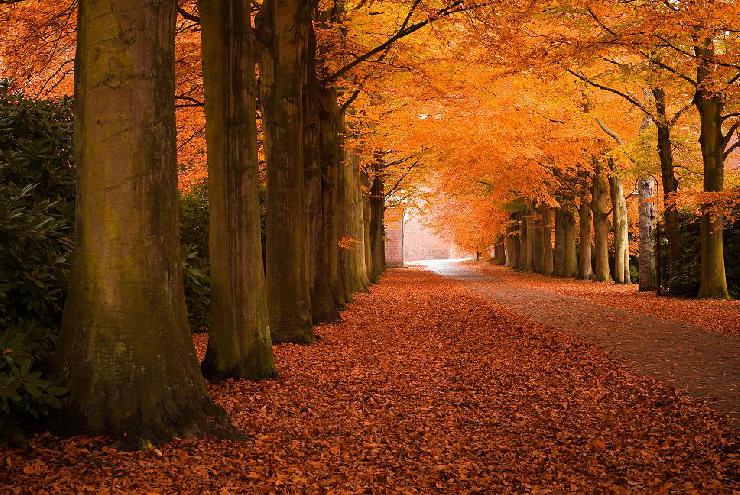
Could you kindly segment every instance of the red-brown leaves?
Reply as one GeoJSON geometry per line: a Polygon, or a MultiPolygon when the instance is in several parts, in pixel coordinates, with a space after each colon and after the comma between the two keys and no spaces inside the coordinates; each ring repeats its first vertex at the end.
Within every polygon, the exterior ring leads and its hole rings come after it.
{"type": "MultiPolygon", "coordinates": [[[[33,454],[9,451],[0,473],[0,490],[65,492],[105,490],[109,492],[270,493],[558,493],[578,491],[609,493],[709,492],[730,493],[735,431],[709,408],[655,382],[635,376],[594,347],[522,319],[476,295],[461,285],[421,271],[398,270],[389,272],[369,293],[358,295],[343,315],[343,323],[316,328],[323,340],[312,346],[282,345],[275,349],[280,378],[262,382],[232,381],[208,387],[212,395],[250,439],[245,442],[181,440],[159,447],[161,452],[122,452],[107,448],[105,439],[76,438],[64,441],[46,434],[35,438],[33,454]],[[45,469],[25,468],[41,462],[45,469]]],[[[195,343],[202,354],[205,341],[198,335],[195,343]]]]}

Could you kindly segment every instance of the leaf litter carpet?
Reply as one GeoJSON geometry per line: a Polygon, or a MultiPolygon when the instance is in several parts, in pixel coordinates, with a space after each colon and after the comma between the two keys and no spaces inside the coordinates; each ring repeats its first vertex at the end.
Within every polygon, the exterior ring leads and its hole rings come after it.
{"type": "MultiPolygon", "coordinates": [[[[244,442],[178,440],[144,452],[114,451],[106,439],[81,437],[62,439],[46,434],[35,436],[30,454],[7,449],[0,458],[0,493],[9,493],[359,493],[567,493],[734,493],[738,488],[737,430],[706,404],[686,397],[672,388],[634,374],[593,345],[516,315],[465,288],[463,284],[420,270],[392,270],[368,293],[358,295],[342,316],[342,323],[316,327],[322,341],[312,346],[283,345],[275,348],[280,378],[263,382],[231,381],[209,387],[209,392],[250,439],[244,442]]],[[[206,338],[196,335],[196,349],[203,355],[206,338]]]]}
{"type": "Polygon", "coordinates": [[[727,414],[740,426],[740,301],[694,300],[665,297],[656,297],[654,293],[636,292],[638,287],[552,277],[515,271],[487,263],[464,263],[434,262],[428,267],[434,272],[464,283],[467,288],[522,317],[530,318],[548,327],[591,341],[605,349],[621,363],[627,364],[640,375],[652,377],[683,390],[691,396],[710,402],[715,409],[727,414]]]}

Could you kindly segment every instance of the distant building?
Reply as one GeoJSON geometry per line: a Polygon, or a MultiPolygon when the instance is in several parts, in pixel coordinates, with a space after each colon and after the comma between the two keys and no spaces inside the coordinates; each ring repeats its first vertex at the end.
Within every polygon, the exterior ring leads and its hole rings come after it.
{"type": "Polygon", "coordinates": [[[399,267],[403,266],[404,260],[403,252],[404,250],[404,239],[403,214],[398,214],[392,211],[390,215],[388,210],[386,210],[385,219],[385,232],[386,236],[385,243],[385,259],[387,268],[399,267]]]}
{"type": "Polygon", "coordinates": [[[423,224],[421,218],[406,211],[387,209],[385,217],[386,240],[385,244],[386,262],[386,267],[401,267],[406,262],[439,259],[447,259],[471,255],[461,250],[454,244],[444,239],[437,233],[423,224]]]}

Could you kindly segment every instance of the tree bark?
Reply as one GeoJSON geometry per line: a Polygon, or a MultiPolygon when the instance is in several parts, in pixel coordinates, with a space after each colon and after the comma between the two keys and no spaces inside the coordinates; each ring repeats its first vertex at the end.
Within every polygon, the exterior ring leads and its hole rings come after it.
{"type": "Polygon", "coordinates": [[[564,276],[565,271],[564,267],[565,251],[565,222],[563,208],[561,207],[555,209],[555,241],[553,257],[553,275],[559,277],[564,276]]]}
{"type": "Polygon", "coordinates": [[[533,214],[531,211],[527,211],[524,216],[525,234],[524,241],[525,239],[525,246],[524,244],[525,251],[524,270],[528,272],[534,271],[534,239],[537,233],[535,231],[533,214]]]}
{"type": "Polygon", "coordinates": [[[329,250],[333,249],[325,243],[326,230],[331,228],[325,216],[331,218],[333,214],[323,203],[332,199],[324,194],[323,187],[330,187],[323,176],[322,161],[321,126],[322,113],[320,101],[320,86],[317,78],[315,61],[316,41],[313,26],[309,22],[308,31],[308,41],[306,49],[306,78],[303,97],[304,129],[304,167],[306,194],[306,205],[307,265],[310,287],[311,314],[313,323],[337,320],[338,315],[331,287],[331,268],[329,264],[333,262],[329,250]]]}
{"type": "Polygon", "coordinates": [[[675,198],[678,191],[678,183],[675,176],[672,149],[671,129],[667,119],[665,99],[665,92],[660,88],[653,88],[652,92],[655,101],[657,118],[654,122],[657,130],[657,147],[660,164],[664,203],[665,207],[664,218],[665,230],[668,242],[668,248],[667,252],[669,279],[672,274],[677,273],[677,262],[681,258],[682,250],[678,219],[678,211],[675,204],[675,198]]]}
{"type": "Polygon", "coordinates": [[[371,192],[371,186],[369,174],[367,169],[362,171],[361,178],[362,185],[361,194],[363,210],[363,241],[366,275],[369,284],[374,284],[377,280],[373,259],[372,246],[372,235],[371,231],[372,215],[372,209],[370,196],[371,192]]]}
{"type": "Polygon", "coordinates": [[[532,224],[534,233],[532,240],[533,260],[533,271],[536,273],[543,273],[544,255],[543,228],[541,210],[538,206],[533,212],[532,224]]]}
{"type": "Polygon", "coordinates": [[[563,252],[564,250],[563,268],[563,272],[562,276],[569,277],[576,277],[578,274],[578,265],[577,261],[575,224],[574,213],[570,204],[566,204],[562,208],[563,233],[564,241],[563,252]]]}
{"type": "Polygon", "coordinates": [[[322,242],[322,248],[324,252],[324,268],[328,273],[328,281],[334,303],[334,319],[338,318],[338,308],[347,302],[343,291],[342,274],[340,267],[340,251],[339,247],[340,229],[343,216],[340,203],[340,195],[342,191],[340,176],[342,164],[342,150],[339,138],[343,128],[343,115],[337,103],[337,93],[332,89],[320,88],[320,139],[322,178],[322,208],[324,228],[324,236],[322,242]]]}
{"type": "Polygon", "coordinates": [[[385,196],[383,178],[380,169],[380,162],[376,162],[370,195],[371,211],[371,241],[373,269],[376,279],[380,277],[385,270],[384,224],[385,196]]]}
{"type": "Polygon", "coordinates": [[[655,248],[655,218],[656,214],[654,202],[656,181],[651,177],[642,177],[638,180],[639,198],[639,233],[640,237],[639,244],[639,291],[654,291],[657,287],[656,271],[655,248]]]}
{"type": "Polygon", "coordinates": [[[75,81],[75,160],[78,168],[76,227],[77,249],[55,357],[55,379],[70,391],[58,419],[71,431],[124,437],[128,440],[167,440],[175,435],[226,434],[233,432],[223,411],[209,400],[195,355],[185,307],[179,241],[174,84],[175,1],[133,0],[124,4],[109,0],[79,1],[75,81]]]}
{"type": "Polygon", "coordinates": [[[359,180],[359,156],[350,150],[349,158],[342,168],[343,200],[340,210],[343,214],[344,224],[342,235],[345,241],[343,250],[344,260],[343,267],[344,271],[345,293],[347,299],[351,301],[353,293],[365,290],[368,285],[365,274],[363,239],[362,216],[362,207],[359,195],[360,191],[359,180]]]}
{"type": "Polygon", "coordinates": [[[585,188],[580,197],[579,210],[579,235],[578,258],[578,279],[588,280],[593,278],[593,273],[591,256],[591,227],[592,223],[591,200],[589,193],[585,188]]]}
{"type": "Polygon", "coordinates": [[[306,196],[304,180],[303,91],[306,63],[305,59],[309,13],[304,3],[298,0],[266,0],[262,5],[260,23],[269,34],[262,37],[266,46],[260,69],[263,92],[264,145],[267,164],[267,200],[266,241],[268,302],[272,337],[275,342],[311,343],[315,341],[311,318],[310,284],[306,266],[306,196]]]}
{"type": "Polygon", "coordinates": [[[206,134],[208,149],[209,235],[211,290],[208,348],[202,366],[203,374],[211,379],[238,378],[263,378],[276,375],[269,327],[262,257],[260,223],[258,165],[256,135],[256,99],[255,58],[252,50],[251,25],[246,0],[200,0],[199,5],[203,58],[203,76],[205,92],[206,134]]]}
{"type": "Polygon", "coordinates": [[[631,284],[631,279],[629,261],[628,217],[626,201],[624,195],[622,182],[617,173],[612,159],[610,157],[609,162],[609,187],[612,205],[612,216],[613,220],[615,261],[614,266],[614,281],[619,284],[631,284]]]}
{"type": "Polygon", "coordinates": [[[512,269],[516,269],[518,263],[517,258],[517,237],[518,224],[516,220],[516,215],[512,214],[506,229],[505,244],[505,266],[506,266],[512,269]]]}
{"type": "Polygon", "coordinates": [[[517,270],[521,271],[525,271],[526,267],[526,256],[528,240],[527,239],[527,223],[525,217],[525,212],[520,212],[518,215],[518,235],[517,266],[517,270]]]}
{"type": "Polygon", "coordinates": [[[607,202],[608,202],[607,180],[604,172],[599,163],[595,160],[595,169],[592,187],[592,201],[591,206],[593,215],[594,243],[596,265],[594,274],[594,278],[598,281],[607,281],[611,280],[609,261],[608,236],[609,230],[607,202]]]}
{"type": "MultiPolygon", "coordinates": [[[[698,85],[694,100],[700,116],[700,139],[704,169],[704,191],[710,193],[723,191],[725,138],[722,132],[722,114],[724,103],[724,95],[717,93],[706,87],[710,74],[710,67],[714,54],[712,47],[697,47],[694,50],[701,61],[697,69],[697,81],[698,85]]],[[[712,208],[712,205],[704,205],[702,209],[701,226],[701,271],[699,297],[706,298],[729,298],[723,254],[723,214],[721,208],[712,208]]]]}
{"type": "Polygon", "coordinates": [[[552,208],[546,205],[541,207],[542,217],[542,273],[546,275],[552,275],[553,271],[553,259],[552,236],[552,208]]]}
{"type": "Polygon", "coordinates": [[[364,219],[364,200],[362,192],[362,167],[360,155],[355,152],[351,158],[351,187],[352,209],[351,207],[352,236],[355,241],[353,248],[353,273],[354,281],[353,292],[366,291],[369,286],[369,281],[367,277],[367,266],[365,258],[364,219]]]}

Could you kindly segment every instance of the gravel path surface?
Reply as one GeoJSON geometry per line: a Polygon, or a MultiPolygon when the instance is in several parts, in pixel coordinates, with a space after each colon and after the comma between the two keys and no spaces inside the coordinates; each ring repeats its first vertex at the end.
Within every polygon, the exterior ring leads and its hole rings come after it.
{"type": "Polygon", "coordinates": [[[497,267],[483,271],[472,265],[436,261],[425,265],[433,272],[463,283],[472,290],[518,314],[525,316],[545,325],[591,340],[630,364],[637,371],[675,386],[692,396],[706,400],[720,411],[731,416],[736,425],[740,424],[740,337],[707,332],[704,328],[676,319],[663,318],[629,309],[619,309],[605,305],[585,295],[566,295],[557,290],[558,279],[539,277],[546,282],[534,286],[517,282],[533,275],[516,273],[503,267],[497,267]]]}

